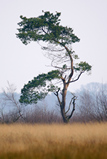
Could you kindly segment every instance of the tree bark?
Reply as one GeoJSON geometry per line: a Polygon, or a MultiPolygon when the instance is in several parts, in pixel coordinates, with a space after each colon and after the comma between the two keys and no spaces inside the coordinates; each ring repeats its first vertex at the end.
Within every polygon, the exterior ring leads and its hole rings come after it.
{"type": "Polygon", "coordinates": [[[65,81],[63,82],[64,84],[64,86],[62,94],[62,102],[60,108],[61,106],[61,114],[64,122],[67,123],[68,123],[68,120],[66,116],[65,109],[66,103],[66,99],[67,89],[68,87],[65,81]]]}

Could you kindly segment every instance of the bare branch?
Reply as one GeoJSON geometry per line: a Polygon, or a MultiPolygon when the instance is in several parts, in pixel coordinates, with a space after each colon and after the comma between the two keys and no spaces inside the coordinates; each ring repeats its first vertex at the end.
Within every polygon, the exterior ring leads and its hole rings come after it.
{"type": "Polygon", "coordinates": [[[73,103],[72,101],[73,105],[73,108],[70,115],[66,118],[68,118],[68,121],[72,116],[75,110],[75,101],[77,98],[75,95],[73,98],[73,103]]]}
{"type": "Polygon", "coordinates": [[[1,109],[0,107],[0,113],[1,115],[0,120],[3,124],[5,120],[5,119],[3,110],[5,106],[3,105],[1,109]]]}
{"type": "Polygon", "coordinates": [[[59,90],[55,93],[54,93],[56,96],[61,107],[61,102],[59,97],[59,93],[60,89],[57,89],[59,90]]]}
{"type": "Polygon", "coordinates": [[[65,113],[66,115],[68,113],[71,107],[72,101],[74,97],[70,99],[72,100],[70,101],[68,109],[65,113]]]}
{"type": "Polygon", "coordinates": [[[70,81],[69,83],[75,82],[79,79],[82,74],[83,73],[85,72],[80,72],[80,73],[77,78],[77,79],[70,81]]]}
{"type": "Polygon", "coordinates": [[[13,85],[10,85],[8,81],[7,93],[4,89],[3,91],[5,98],[4,96],[4,100],[11,102],[13,105],[14,103],[14,105],[17,109],[19,116],[17,120],[21,117],[24,121],[25,120],[22,113],[21,114],[21,110],[19,102],[16,101],[14,91],[17,89],[13,88],[13,85]]]}

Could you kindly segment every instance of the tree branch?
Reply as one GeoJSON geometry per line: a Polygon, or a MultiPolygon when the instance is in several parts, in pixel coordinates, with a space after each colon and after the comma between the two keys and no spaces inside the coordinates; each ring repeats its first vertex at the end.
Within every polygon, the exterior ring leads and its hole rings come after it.
{"type": "Polygon", "coordinates": [[[70,115],[66,118],[68,118],[68,121],[72,116],[75,110],[75,101],[77,98],[75,95],[73,98],[73,103],[72,101],[73,105],[73,108],[70,115]]]}
{"type": "Polygon", "coordinates": [[[71,55],[71,51],[64,45],[62,43],[62,45],[66,50],[67,51],[70,58],[71,64],[71,72],[69,76],[69,78],[67,83],[69,86],[69,84],[74,72],[73,63],[73,59],[71,55]]]}
{"type": "Polygon", "coordinates": [[[58,91],[55,93],[54,93],[56,96],[61,107],[61,102],[59,96],[59,91],[61,89],[58,89],[58,91]]]}
{"type": "MultiPolygon", "coordinates": [[[[19,104],[15,99],[14,94],[15,93],[11,91],[13,90],[11,90],[10,94],[6,93],[5,89],[4,92],[3,92],[5,96],[5,100],[12,102],[14,104],[18,111],[19,116],[17,120],[21,117],[24,121],[25,120],[22,113],[21,114],[21,110],[19,104]]],[[[8,88],[10,89],[12,88],[8,88]]],[[[9,84],[9,86],[10,86],[10,85],[9,84]]]]}
{"type": "Polygon", "coordinates": [[[69,83],[75,82],[79,79],[82,74],[83,73],[85,72],[80,72],[80,73],[77,78],[77,79],[70,81],[69,83]]]}
{"type": "Polygon", "coordinates": [[[65,113],[66,115],[69,111],[71,106],[72,101],[74,97],[70,99],[72,100],[70,101],[68,109],[65,113]]]}

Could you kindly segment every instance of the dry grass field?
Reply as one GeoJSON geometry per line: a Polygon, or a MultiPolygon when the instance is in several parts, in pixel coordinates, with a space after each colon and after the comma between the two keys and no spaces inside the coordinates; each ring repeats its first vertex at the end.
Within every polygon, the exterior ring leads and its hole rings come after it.
{"type": "Polygon", "coordinates": [[[72,124],[66,124],[68,125],[60,124],[33,124],[35,125],[27,124],[22,124],[0,125],[0,159],[106,159],[107,157],[107,123],[92,123],[84,124],[74,123],[72,124]]]}

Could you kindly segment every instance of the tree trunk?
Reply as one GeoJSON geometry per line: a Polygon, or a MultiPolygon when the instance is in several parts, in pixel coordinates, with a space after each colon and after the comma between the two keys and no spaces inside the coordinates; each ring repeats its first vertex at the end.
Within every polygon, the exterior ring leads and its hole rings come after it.
{"type": "MultiPolygon", "coordinates": [[[[75,104],[76,96],[74,96],[72,97],[70,102],[69,105],[67,112],[65,109],[66,105],[66,98],[67,92],[68,84],[64,82],[64,86],[62,94],[62,102],[58,102],[60,103],[61,114],[63,119],[64,124],[65,123],[68,123],[73,114],[75,110],[75,104]],[[67,113],[69,112],[71,104],[72,101],[73,107],[71,112],[68,116],[67,113]]],[[[59,100],[60,101],[59,96],[58,98],[58,94],[57,93],[57,97],[59,100]]]]}
{"type": "Polygon", "coordinates": [[[62,118],[64,123],[68,123],[69,121],[66,116],[65,111],[65,109],[61,108],[61,112],[62,118]]]}
{"type": "Polygon", "coordinates": [[[61,113],[63,120],[64,123],[68,123],[69,120],[67,119],[65,111],[66,102],[66,98],[67,90],[68,87],[66,83],[64,83],[64,86],[62,94],[62,103],[60,107],[61,109],[61,113]]]}

